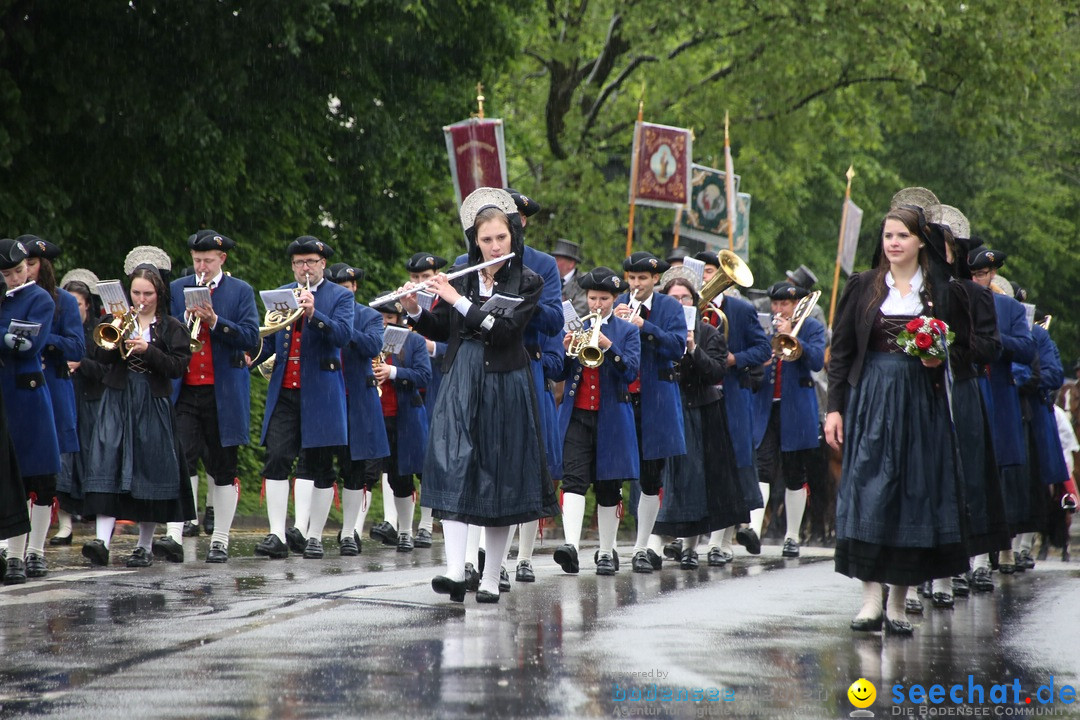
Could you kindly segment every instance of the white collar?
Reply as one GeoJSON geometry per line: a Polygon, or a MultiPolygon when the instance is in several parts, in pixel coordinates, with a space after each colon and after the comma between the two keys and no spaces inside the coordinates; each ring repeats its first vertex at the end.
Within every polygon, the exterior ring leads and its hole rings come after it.
{"type": "MultiPolygon", "coordinates": [[[[916,271],[910,281],[910,292],[917,294],[922,290],[923,284],[923,277],[921,267],[917,267],[916,271]]],[[[885,281],[890,290],[895,290],[899,295],[899,291],[896,286],[891,270],[886,273],[885,281]]],[[[901,295],[901,297],[907,297],[907,295],[901,295]]]]}
{"type": "Polygon", "coordinates": [[[564,284],[570,282],[576,274],[576,266],[562,276],[562,281],[564,284]]]}

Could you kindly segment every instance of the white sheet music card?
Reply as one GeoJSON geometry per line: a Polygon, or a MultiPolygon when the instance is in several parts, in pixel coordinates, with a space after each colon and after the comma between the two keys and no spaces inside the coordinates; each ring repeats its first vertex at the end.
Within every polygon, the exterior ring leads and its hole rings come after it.
{"type": "Polygon", "coordinates": [[[26,338],[32,338],[39,335],[42,327],[41,323],[34,323],[15,319],[11,319],[7,333],[26,338]]]}
{"type": "Polygon", "coordinates": [[[507,295],[500,293],[496,293],[481,306],[481,310],[485,311],[494,317],[502,318],[511,315],[516,307],[523,301],[524,298],[507,295]]]}
{"type": "Polygon", "coordinates": [[[395,354],[400,353],[410,333],[409,328],[395,325],[387,325],[384,330],[384,335],[383,352],[389,354],[395,354]]]}
{"type": "Polygon", "coordinates": [[[121,315],[125,313],[129,310],[129,304],[123,288],[119,280],[110,280],[97,282],[98,293],[107,312],[115,316],[121,315]]]}
{"type": "Polygon", "coordinates": [[[436,296],[435,294],[422,291],[418,291],[416,294],[418,304],[419,304],[422,310],[430,311],[436,296]]]}
{"type": "Polygon", "coordinates": [[[685,257],[683,260],[683,266],[692,272],[695,277],[696,287],[700,290],[704,282],[703,275],[705,263],[702,261],[692,257],[685,257]]]}
{"type": "Polygon", "coordinates": [[[184,287],[185,309],[190,310],[195,307],[204,306],[210,306],[212,303],[209,288],[205,286],[184,287]]]}
{"type": "Polygon", "coordinates": [[[1029,330],[1033,327],[1035,320],[1036,305],[1028,303],[1020,303],[1023,305],[1029,330]]]}
{"type": "Polygon", "coordinates": [[[759,323],[763,330],[768,335],[772,335],[774,332],[774,328],[772,323],[773,315],[769,313],[763,313],[759,312],[757,315],[759,323]]]}
{"type": "Polygon", "coordinates": [[[696,328],[697,314],[697,309],[694,305],[687,306],[685,304],[682,308],[684,312],[685,319],[688,331],[692,331],[696,328]]]}
{"type": "Polygon", "coordinates": [[[298,308],[298,304],[297,299],[292,289],[284,288],[269,290],[260,290],[260,296],[267,310],[272,311],[276,310],[287,313],[298,308]]]}
{"type": "Polygon", "coordinates": [[[562,306],[564,321],[564,333],[579,331],[583,326],[581,319],[578,315],[571,301],[564,299],[562,306]]]}

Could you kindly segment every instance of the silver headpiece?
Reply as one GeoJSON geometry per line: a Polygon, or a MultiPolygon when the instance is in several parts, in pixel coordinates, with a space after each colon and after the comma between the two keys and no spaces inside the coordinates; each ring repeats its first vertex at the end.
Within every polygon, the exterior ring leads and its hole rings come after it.
{"type": "Polygon", "coordinates": [[[928,221],[934,223],[948,226],[954,238],[970,239],[970,228],[969,221],[959,209],[951,205],[935,204],[924,208],[928,221]]]}
{"type": "Polygon", "coordinates": [[[504,190],[499,188],[482,187],[475,190],[466,197],[461,206],[459,213],[460,220],[463,230],[467,231],[472,227],[479,212],[487,207],[496,207],[508,216],[518,213],[517,205],[510,194],[504,190]]]}
{"type": "Polygon", "coordinates": [[[130,276],[140,264],[149,264],[157,268],[161,271],[171,271],[171,259],[165,251],[157,247],[144,245],[133,248],[126,257],[124,263],[124,274],[130,276]]]}
{"type": "Polygon", "coordinates": [[[85,268],[75,268],[65,274],[61,279],[59,284],[62,288],[70,282],[75,281],[85,283],[89,288],[91,293],[95,295],[99,295],[97,285],[99,279],[97,275],[91,271],[85,268]]]}
{"type": "Polygon", "coordinates": [[[659,287],[665,287],[670,280],[677,278],[682,278],[688,280],[693,287],[695,292],[700,293],[701,289],[698,275],[688,268],[684,266],[674,266],[665,271],[660,278],[659,287]]]}
{"type": "Polygon", "coordinates": [[[890,208],[895,208],[905,205],[910,205],[924,209],[932,205],[939,204],[939,200],[933,192],[925,188],[919,187],[907,187],[897,192],[893,197],[890,204],[890,208]]]}

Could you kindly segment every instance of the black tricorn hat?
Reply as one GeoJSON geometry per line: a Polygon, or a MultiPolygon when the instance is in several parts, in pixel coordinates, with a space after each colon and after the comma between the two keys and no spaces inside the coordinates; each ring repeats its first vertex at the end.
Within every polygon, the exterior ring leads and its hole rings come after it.
{"type": "Polygon", "coordinates": [[[707,265],[710,265],[719,268],[720,264],[718,253],[707,251],[698,252],[694,257],[698,260],[703,262],[707,265]]]}
{"type": "MultiPolygon", "coordinates": [[[[385,302],[373,307],[381,313],[396,314],[400,316],[405,314],[404,308],[399,299],[385,302]]],[[[381,297],[392,294],[394,290],[386,290],[378,293],[377,297],[381,297]]]]}
{"type": "Polygon", "coordinates": [[[804,265],[800,265],[795,271],[786,271],[786,275],[789,280],[796,285],[808,290],[814,286],[818,280],[815,274],[808,268],[804,265]]]}
{"type": "Polygon", "coordinates": [[[413,255],[406,264],[406,270],[411,273],[418,273],[430,270],[436,270],[440,269],[446,265],[448,261],[443,258],[433,254],[424,252],[420,252],[413,255]]]}
{"type": "Polygon", "coordinates": [[[364,277],[364,272],[362,269],[353,267],[345,263],[335,263],[324,270],[324,277],[334,283],[341,283],[351,281],[358,283],[362,282],[364,277]]]}
{"type": "Polygon", "coordinates": [[[563,238],[558,238],[550,254],[553,256],[562,256],[573,260],[579,263],[583,261],[581,254],[580,244],[563,238]]]}
{"type": "Polygon", "coordinates": [[[287,254],[291,256],[298,254],[317,254],[326,259],[330,258],[334,252],[332,248],[322,241],[312,236],[305,235],[298,237],[290,243],[287,249],[287,254]]]}
{"type": "Polygon", "coordinates": [[[61,252],[60,247],[35,235],[26,234],[18,237],[16,241],[22,243],[26,249],[27,256],[48,259],[50,261],[60,256],[61,252]]]}
{"type": "Polygon", "coordinates": [[[770,300],[798,300],[809,295],[809,291],[805,288],[786,281],[781,281],[770,286],[767,292],[770,300]]]}
{"type": "Polygon", "coordinates": [[[28,257],[28,252],[25,246],[20,242],[16,240],[8,238],[0,239],[0,269],[8,270],[13,268],[28,257]]]}
{"type": "Polygon", "coordinates": [[[644,272],[660,274],[669,269],[669,264],[647,251],[639,251],[633,253],[623,261],[623,269],[627,272],[644,272]]]}
{"type": "Polygon", "coordinates": [[[689,253],[685,247],[676,247],[669,252],[665,259],[669,264],[673,262],[680,261],[689,256],[689,253]]]}
{"type": "Polygon", "coordinates": [[[625,282],[611,269],[605,266],[598,266],[580,277],[578,281],[580,286],[585,290],[594,290],[610,292],[614,295],[618,295],[627,287],[625,282]]]}
{"type": "Polygon", "coordinates": [[[231,239],[211,229],[197,231],[198,232],[188,237],[187,242],[189,250],[196,251],[200,251],[219,250],[225,252],[235,247],[236,243],[231,239]]]}
{"type": "Polygon", "coordinates": [[[1008,255],[1003,252],[984,247],[979,247],[972,250],[969,254],[968,263],[971,270],[977,270],[989,268],[999,269],[1003,266],[1008,255]]]}
{"type": "Polygon", "coordinates": [[[516,205],[520,214],[525,217],[530,217],[541,211],[541,206],[534,200],[511,188],[504,188],[510,194],[516,205]]]}

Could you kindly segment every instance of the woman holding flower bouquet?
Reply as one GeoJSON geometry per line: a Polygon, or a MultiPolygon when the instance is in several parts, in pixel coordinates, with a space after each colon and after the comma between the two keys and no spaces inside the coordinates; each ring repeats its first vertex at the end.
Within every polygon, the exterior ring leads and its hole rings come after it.
{"type": "Polygon", "coordinates": [[[833,335],[825,436],[831,446],[843,452],[843,469],[837,503],[835,568],[838,572],[863,581],[863,605],[850,627],[859,632],[883,628],[890,634],[911,635],[914,627],[906,620],[905,602],[907,586],[967,571],[967,557],[961,520],[962,494],[944,384],[943,359],[950,329],[932,321],[937,298],[946,296],[945,287],[931,287],[922,210],[907,206],[891,209],[882,223],[880,259],[875,269],[850,277],[839,306],[833,335]],[[881,583],[891,585],[887,605],[883,611],[881,583]]]}

